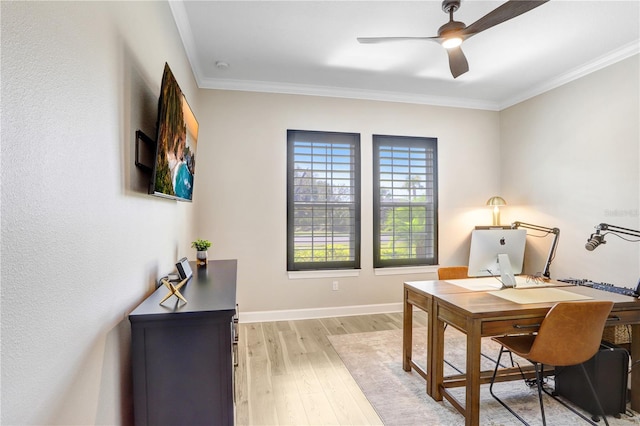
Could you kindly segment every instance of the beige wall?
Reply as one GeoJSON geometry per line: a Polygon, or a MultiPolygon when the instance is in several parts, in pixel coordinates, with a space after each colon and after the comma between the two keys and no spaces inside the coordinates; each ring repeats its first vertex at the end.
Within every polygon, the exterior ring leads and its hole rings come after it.
{"type": "Polygon", "coordinates": [[[199,168],[194,195],[200,233],[214,241],[213,253],[215,257],[230,257],[239,259],[238,299],[242,312],[332,308],[376,304],[392,304],[401,302],[403,280],[431,279],[435,274],[376,276],[372,266],[372,171],[371,134],[382,134],[437,137],[438,141],[439,192],[440,196],[440,259],[443,264],[467,263],[469,234],[474,225],[491,223],[490,212],[482,205],[498,190],[499,162],[499,116],[497,112],[318,97],[209,90],[201,92],[201,143],[199,147],[200,163],[213,166],[199,168]],[[362,269],[359,277],[288,279],[286,268],[286,129],[321,130],[361,133],[362,171],[362,269]],[[339,280],[339,291],[332,291],[333,280],[339,280]]]}
{"type": "Polygon", "coordinates": [[[167,2],[11,2],[1,1],[2,79],[2,204],[2,313],[2,380],[1,421],[3,425],[51,424],[78,425],[131,423],[130,328],[125,315],[149,293],[158,277],[173,270],[176,257],[189,254],[193,205],[146,196],[145,177],[134,166],[133,133],[140,128],[154,134],[159,88],[165,60],[169,63],[197,115],[197,89],[167,2]]]}
{"type": "MultiPolygon", "coordinates": [[[[640,244],[627,242],[611,235],[606,238],[607,243],[590,252],[583,246],[597,224],[606,223],[636,230],[640,229],[640,84],[639,55],[632,57],[501,112],[502,193],[511,206],[502,213],[507,220],[517,220],[561,229],[561,235],[557,256],[550,269],[554,278],[585,278],[634,288],[640,276],[640,244]]],[[[540,239],[530,238],[530,254],[537,253],[537,259],[527,259],[530,271],[540,270],[551,238],[540,239]]]]}

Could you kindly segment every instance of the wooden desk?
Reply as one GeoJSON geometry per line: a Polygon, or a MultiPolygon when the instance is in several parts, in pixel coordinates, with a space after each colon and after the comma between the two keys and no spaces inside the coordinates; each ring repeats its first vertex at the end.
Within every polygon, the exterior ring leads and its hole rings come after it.
{"type": "Polygon", "coordinates": [[[424,378],[426,382],[426,391],[429,396],[433,395],[433,382],[432,378],[433,364],[433,344],[430,343],[433,335],[432,326],[436,321],[434,305],[434,294],[440,294],[469,292],[470,290],[464,288],[450,283],[446,281],[414,281],[404,283],[403,326],[403,367],[404,371],[410,371],[412,368],[424,378]],[[422,310],[427,313],[428,323],[427,331],[426,335],[427,341],[426,347],[427,351],[426,370],[412,360],[412,344],[413,310],[414,306],[422,310]]]}
{"type": "MultiPolygon", "coordinates": [[[[426,380],[426,391],[428,395],[433,396],[437,390],[434,385],[432,372],[437,368],[433,350],[434,346],[432,342],[435,330],[433,326],[437,321],[434,300],[438,295],[467,293],[480,291],[460,286],[452,283],[470,280],[433,280],[429,281],[412,281],[404,283],[403,326],[403,370],[409,372],[412,368],[426,380]],[[412,344],[413,306],[427,313],[428,323],[426,336],[427,340],[427,350],[426,369],[412,360],[412,344]]],[[[573,285],[560,282],[551,282],[552,287],[564,287],[573,285]]],[[[493,278],[485,280],[477,279],[480,283],[491,281],[493,278]]],[[[444,358],[441,354],[439,359],[444,358]]]]}
{"type": "MultiPolygon", "coordinates": [[[[485,292],[438,293],[436,284],[431,295],[430,318],[436,317],[430,328],[431,335],[429,344],[433,345],[431,357],[433,369],[430,373],[432,382],[432,397],[436,400],[446,399],[465,416],[465,425],[479,425],[479,416],[480,384],[489,382],[489,373],[480,371],[481,341],[482,337],[513,333],[517,326],[539,324],[555,303],[517,304],[485,292]],[[449,380],[443,376],[444,338],[445,324],[449,324],[467,335],[467,372],[463,380],[449,380]],[[466,386],[466,396],[464,404],[456,399],[447,389],[455,386],[466,386]]],[[[610,325],[632,324],[632,340],[631,355],[634,360],[640,359],[640,302],[634,298],[580,286],[563,287],[563,290],[591,297],[595,300],[610,300],[615,303],[610,316],[610,325]]],[[[631,386],[631,407],[636,411],[640,410],[640,371],[632,369],[631,386]]],[[[413,291],[409,285],[409,293],[419,294],[420,290],[413,291]]],[[[407,296],[413,298],[413,294],[407,296]]]]}

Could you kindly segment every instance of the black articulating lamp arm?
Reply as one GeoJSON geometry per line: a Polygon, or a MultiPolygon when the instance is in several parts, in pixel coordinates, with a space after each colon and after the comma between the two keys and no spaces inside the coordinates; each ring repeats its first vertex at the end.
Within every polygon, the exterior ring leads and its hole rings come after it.
{"type": "Polygon", "coordinates": [[[560,231],[559,228],[550,228],[532,224],[517,221],[512,223],[511,228],[514,229],[522,228],[545,232],[554,234],[554,236],[545,265],[544,269],[542,272],[542,274],[545,278],[550,279],[550,266],[554,258],[559,238],[560,231]]]}
{"type": "MultiPolygon", "coordinates": [[[[600,223],[600,224],[596,226],[596,232],[591,234],[585,245],[585,247],[588,251],[592,251],[601,244],[606,244],[606,241],[604,239],[605,235],[610,233],[617,234],[622,234],[640,238],[640,231],[608,224],[604,223],[600,223]],[[602,234],[601,235],[601,231],[609,231],[602,234]]],[[[627,241],[633,241],[632,239],[627,241]]],[[[640,241],[639,239],[634,241],[640,241]]],[[[626,240],[628,239],[622,238],[626,240]]]]}

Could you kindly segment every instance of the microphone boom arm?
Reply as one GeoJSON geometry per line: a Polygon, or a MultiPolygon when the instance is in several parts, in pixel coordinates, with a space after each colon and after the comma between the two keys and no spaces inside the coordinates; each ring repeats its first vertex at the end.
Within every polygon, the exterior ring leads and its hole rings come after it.
{"type": "Polygon", "coordinates": [[[611,233],[625,240],[630,241],[623,237],[617,234],[622,234],[631,236],[636,237],[640,237],[640,231],[608,224],[604,223],[601,223],[595,227],[596,231],[592,233],[585,246],[588,251],[592,251],[601,244],[605,244],[607,242],[603,239],[607,234],[611,233]],[[600,231],[608,231],[602,233],[602,235],[600,231]]]}
{"type": "Polygon", "coordinates": [[[511,228],[513,229],[522,228],[545,232],[554,234],[554,236],[545,264],[542,274],[546,279],[550,279],[550,266],[554,258],[557,247],[560,231],[557,227],[553,228],[543,227],[543,226],[516,221],[512,223],[511,228]]]}
{"type": "Polygon", "coordinates": [[[608,224],[604,223],[601,223],[595,227],[597,231],[608,231],[614,233],[624,234],[636,237],[640,237],[640,231],[608,224]]]}

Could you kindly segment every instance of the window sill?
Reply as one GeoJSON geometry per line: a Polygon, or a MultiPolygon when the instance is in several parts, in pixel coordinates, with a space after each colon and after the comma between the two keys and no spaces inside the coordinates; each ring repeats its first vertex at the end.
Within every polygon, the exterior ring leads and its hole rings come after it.
{"type": "Polygon", "coordinates": [[[329,278],[352,277],[358,277],[360,274],[360,270],[358,269],[348,270],[321,270],[299,271],[288,271],[288,279],[300,279],[323,278],[329,278]]]}
{"type": "Polygon", "coordinates": [[[438,265],[431,265],[427,266],[418,266],[400,267],[378,268],[374,269],[374,274],[378,276],[393,275],[419,274],[428,273],[437,273],[438,265]]]}

